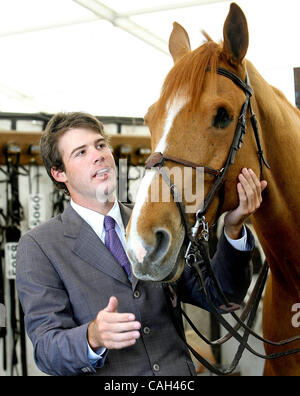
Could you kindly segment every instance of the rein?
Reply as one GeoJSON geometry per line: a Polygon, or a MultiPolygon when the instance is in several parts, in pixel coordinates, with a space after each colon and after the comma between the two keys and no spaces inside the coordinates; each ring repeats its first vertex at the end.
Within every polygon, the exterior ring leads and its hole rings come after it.
{"type": "MultiPolygon", "coordinates": [[[[260,173],[262,179],[263,167],[271,168],[265,158],[260,139],[257,119],[251,105],[251,98],[253,91],[248,83],[249,79],[248,74],[245,81],[235,74],[223,68],[218,68],[217,73],[231,80],[245,92],[246,99],[241,109],[234,136],[227,159],[222,169],[217,170],[175,157],[167,156],[157,152],[153,153],[146,162],[145,169],[156,169],[168,185],[179,210],[185,230],[188,245],[185,255],[186,264],[196,271],[201,289],[203,290],[212,313],[228,332],[226,336],[211,342],[198,331],[182,309],[181,312],[198,336],[210,345],[221,345],[233,337],[240,343],[238,350],[230,366],[225,370],[219,370],[202,357],[186,342],[183,330],[175,319],[175,325],[184,342],[191,352],[204,366],[217,375],[226,375],[232,373],[237,366],[245,349],[257,356],[264,359],[274,359],[300,352],[300,348],[270,355],[263,355],[253,350],[247,342],[250,334],[265,343],[275,346],[283,346],[300,339],[300,336],[277,342],[267,340],[255,333],[251,328],[253,324],[259,303],[264,289],[268,274],[268,263],[264,263],[253,291],[246,307],[239,318],[234,311],[240,309],[239,305],[229,302],[224,294],[212,268],[208,251],[209,233],[209,226],[206,220],[205,216],[213,200],[221,188],[223,189],[227,174],[232,164],[234,164],[237,152],[242,146],[247,128],[247,115],[249,110],[251,124],[254,134],[258,151],[257,151],[260,167],[260,173]],[[211,189],[205,198],[203,204],[196,214],[196,222],[191,228],[182,199],[181,194],[171,180],[164,167],[166,161],[175,163],[195,169],[203,168],[205,173],[213,175],[216,179],[211,189]],[[202,272],[203,268],[209,273],[224,304],[220,307],[216,307],[207,292],[202,272]],[[230,314],[237,322],[234,327],[224,318],[221,312],[230,314]],[[239,328],[245,329],[242,337],[238,332],[239,328]],[[243,322],[248,318],[247,325],[243,322]]],[[[174,295],[174,289],[170,285],[166,290],[172,299],[174,295]]],[[[221,201],[220,203],[217,215],[221,209],[221,201]]]]}

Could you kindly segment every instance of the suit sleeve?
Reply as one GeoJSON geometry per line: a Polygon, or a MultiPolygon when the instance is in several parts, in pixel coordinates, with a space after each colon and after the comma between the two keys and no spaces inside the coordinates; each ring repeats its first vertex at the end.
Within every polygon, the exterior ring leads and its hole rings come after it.
{"type": "Polygon", "coordinates": [[[48,258],[37,243],[30,235],[26,234],[20,239],[17,256],[17,271],[16,282],[18,294],[25,314],[25,320],[27,332],[33,344],[34,350],[34,358],[37,365],[42,371],[50,375],[62,375],[66,376],[82,374],[95,371],[88,359],[86,338],[88,324],[78,326],[74,319],[68,295],[58,274],[48,258]]]}
{"type": "MultiPolygon", "coordinates": [[[[251,283],[252,271],[250,263],[255,245],[254,238],[250,230],[246,226],[247,235],[247,239],[250,250],[244,251],[240,251],[234,248],[227,240],[223,232],[219,241],[217,250],[212,260],[212,267],[224,293],[229,301],[235,303],[240,304],[243,300],[251,283]]],[[[177,285],[177,291],[182,302],[187,303],[198,306],[210,311],[209,305],[205,297],[203,289],[201,289],[194,269],[190,268],[186,266],[184,271],[177,285]]],[[[210,298],[218,308],[225,303],[219,295],[213,280],[208,274],[204,272],[205,286],[210,298]]]]}

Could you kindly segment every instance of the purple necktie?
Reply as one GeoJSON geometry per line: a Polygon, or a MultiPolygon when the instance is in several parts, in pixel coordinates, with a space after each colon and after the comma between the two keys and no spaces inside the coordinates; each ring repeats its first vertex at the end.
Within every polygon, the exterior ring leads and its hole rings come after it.
{"type": "Polygon", "coordinates": [[[130,267],[130,263],[121,242],[115,230],[115,220],[109,216],[105,216],[104,220],[105,236],[105,244],[115,258],[121,265],[125,271],[129,279],[132,280],[130,267]]]}

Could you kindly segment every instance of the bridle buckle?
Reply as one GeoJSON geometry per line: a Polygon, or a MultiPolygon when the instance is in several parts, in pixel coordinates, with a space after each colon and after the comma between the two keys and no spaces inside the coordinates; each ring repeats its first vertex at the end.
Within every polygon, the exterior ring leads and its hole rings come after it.
{"type": "MultiPolygon", "coordinates": [[[[197,233],[198,231],[200,226],[202,226],[202,230],[201,230],[199,238],[200,240],[203,239],[207,242],[208,242],[209,238],[209,225],[202,211],[201,210],[197,212],[196,217],[196,223],[193,229],[197,227],[195,226],[198,225],[197,233]]],[[[196,233],[195,238],[197,235],[196,233]]]]}

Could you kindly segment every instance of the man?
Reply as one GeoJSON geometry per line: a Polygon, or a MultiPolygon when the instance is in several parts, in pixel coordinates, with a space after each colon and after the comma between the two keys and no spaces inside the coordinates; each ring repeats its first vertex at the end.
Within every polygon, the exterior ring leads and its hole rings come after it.
{"type": "MultiPolygon", "coordinates": [[[[51,375],[196,375],[189,353],[176,331],[162,285],[156,283],[139,281],[131,274],[127,275],[117,260],[104,244],[109,231],[105,227],[106,218],[113,218],[120,243],[125,247],[125,230],[132,208],[118,202],[115,196],[116,182],[116,167],[103,126],[95,117],[82,113],[59,113],[51,119],[41,140],[41,153],[47,172],[58,188],[64,188],[71,197],[71,202],[62,214],[37,227],[23,236],[19,244],[17,260],[17,289],[24,310],[27,330],[33,344],[35,361],[41,370],[51,375]]],[[[227,215],[225,225],[226,236],[222,236],[218,252],[214,258],[214,265],[222,286],[233,302],[239,302],[244,298],[250,282],[249,263],[254,244],[250,231],[243,226],[244,220],[260,206],[262,189],[266,186],[266,182],[260,183],[252,171],[244,170],[240,177],[238,189],[240,200],[239,207],[227,215]]],[[[191,271],[186,270],[178,282],[179,298],[184,301],[205,307],[205,300],[191,271]]],[[[210,292],[214,301],[219,301],[211,284],[210,292]]]]}

